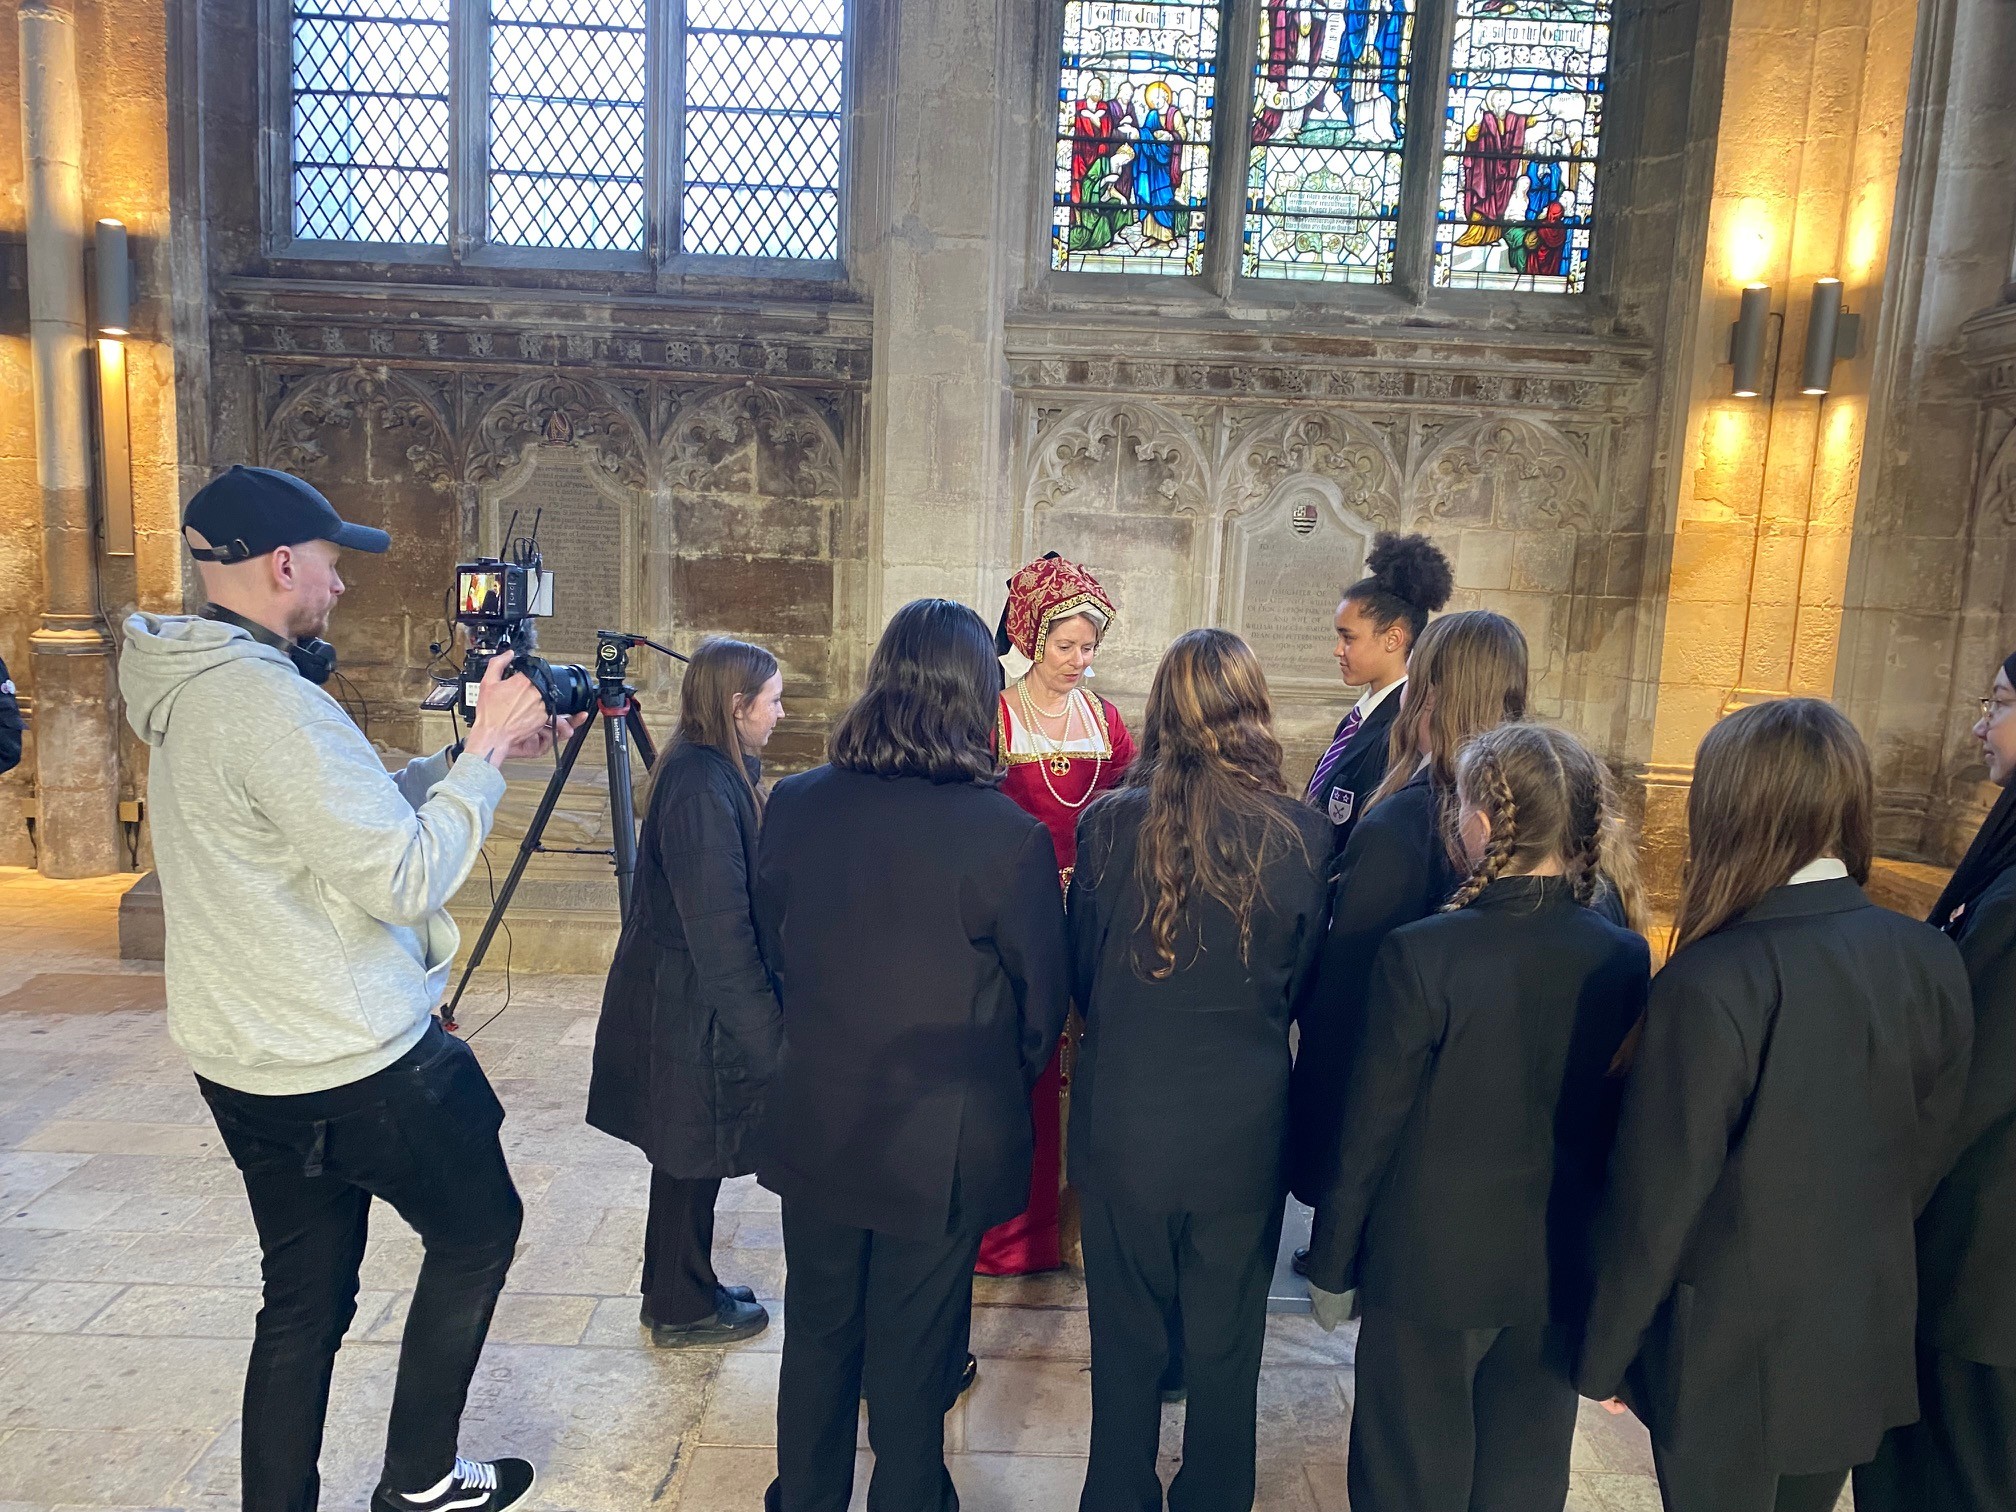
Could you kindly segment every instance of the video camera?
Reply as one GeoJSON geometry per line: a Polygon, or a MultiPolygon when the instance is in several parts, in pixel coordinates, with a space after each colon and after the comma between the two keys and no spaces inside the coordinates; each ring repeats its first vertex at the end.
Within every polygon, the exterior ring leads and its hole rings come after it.
{"type": "Polygon", "coordinates": [[[554,579],[543,567],[537,544],[538,514],[529,536],[510,540],[510,559],[484,558],[457,564],[452,619],[468,633],[468,647],[459,670],[453,678],[441,678],[422,706],[431,709],[456,709],[465,720],[473,722],[482,679],[490,661],[506,650],[515,654],[504,675],[525,675],[539,691],[550,714],[564,718],[591,710],[597,704],[597,679],[580,665],[549,662],[533,654],[537,643],[536,619],[552,614],[554,579]]]}

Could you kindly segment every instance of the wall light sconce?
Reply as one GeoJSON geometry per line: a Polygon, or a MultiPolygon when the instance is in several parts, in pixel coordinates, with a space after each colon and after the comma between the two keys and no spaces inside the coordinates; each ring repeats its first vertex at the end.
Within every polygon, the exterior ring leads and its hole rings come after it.
{"type": "Polygon", "coordinates": [[[1771,290],[1768,284],[1750,283],[1742,289],[1738,320],[1731,327],[1729,359],[1733,369],[1732,393],[1736,397],[1757,397],[1764,392],[1766,372],[1765,361],[1771,312],[1771,290]]]}
{"type": "Polygon", "coordinates": [[[132,556],[135,549],[125,343],[131,328],[131,269],[126,228],[116,219],[100,219],[95,227],[95,272],[99,439],[98,456],[106,552],[114,556],[132,556]]]}
{"type": "Polygon", "coordinates": [[[1840,278],[1827,277],[1817,280],[1813,290],[1802,363],[1801,393],[1811,396],[1825,395],[1831,386],[1831,370],[1835,363],[1855,356],[1858,349],[1861,317],[1843,308],[1843,288],[1840,278]]]}

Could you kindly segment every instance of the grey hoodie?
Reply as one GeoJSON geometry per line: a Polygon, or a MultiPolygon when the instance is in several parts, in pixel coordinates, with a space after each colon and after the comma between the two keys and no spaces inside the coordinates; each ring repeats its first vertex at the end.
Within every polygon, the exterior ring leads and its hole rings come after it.
{"type": "Polygon", "coordinates": [[[369,742],[333,698],[298,674],[285,655],[236,627],[203,618],[134,614],[125,621],[119,680],[130,724],[152,748],[147,803],[165,915],[168,1028],[200,1076],[241,1091],[270,1095],[310,1092],[352,1083],[398,1060],[422,1035],[459,941],[444,906],[473,866],[505,788],[503,775],[485,760],[466,758],[449,767],[444,751],[389,774],[369,742]]]}

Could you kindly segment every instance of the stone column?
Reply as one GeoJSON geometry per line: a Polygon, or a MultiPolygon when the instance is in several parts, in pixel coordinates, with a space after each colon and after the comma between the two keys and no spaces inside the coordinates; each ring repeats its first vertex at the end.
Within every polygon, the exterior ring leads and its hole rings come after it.
{"type": "Polygon", "coordinates": [[[892,610],[920,595],[961,598],[987,614],[998,605],[1005,569],[1008,387],[1003,316],[1011,262],[1003,221],[1023,207],[1019,166],[1027,145],[1012,131],[1021,52],[1036,19],[1034,7],[1011,0],[890,0],[871,39],[881,52],[876,200],[863,209],[878,240],[866,249],[874,306],[869,446],[873,560],[879,568],[879,593],[869,593],[871,642],[892,610]]]}
{"type": "Polygon", "coordinates": [[[76,63],[75,17],[65,0],[22,0],[19,25],[30,339],[38,477],[43,497],[44,605],[39,628],[30,636],[40,869],[48,877],[94,877],[119,870],[117,738],[109,637],[98,609],[95,547],[91,515],[87,340],[83,258],[86,224],[82,187],[82,114],[76,63]]]}

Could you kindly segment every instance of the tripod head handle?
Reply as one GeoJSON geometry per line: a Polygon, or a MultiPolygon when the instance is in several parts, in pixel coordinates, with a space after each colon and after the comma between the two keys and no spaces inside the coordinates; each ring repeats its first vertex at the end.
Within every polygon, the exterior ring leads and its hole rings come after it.
{"type": "Polygon", "coordinates": [[[646,636],[636,633],[606,630],[597,630],[598,641],[620,643],[626,651],[640,645],[656,650],[683,664],[689,663],[690,658],[683,654],[646,636]]]}

